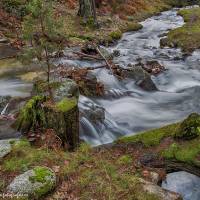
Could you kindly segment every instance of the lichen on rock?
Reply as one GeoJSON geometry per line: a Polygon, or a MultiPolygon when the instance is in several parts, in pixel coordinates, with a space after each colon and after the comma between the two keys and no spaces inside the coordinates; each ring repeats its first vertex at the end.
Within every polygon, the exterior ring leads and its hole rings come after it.
{"type": "Polygon", "coordinates": [[[36,167],[31,170],[26,171],[25,173],[20,175],[15,178],[7,188],[8,192],[15,194],[19,194],[26,195],[30,198],[28,199],[38,199],[42,196],[49,192],[55,187],[56,183],[56,176],[54,172],[49,168],[45,167],[41,167],[40,166],[36,167]]]}

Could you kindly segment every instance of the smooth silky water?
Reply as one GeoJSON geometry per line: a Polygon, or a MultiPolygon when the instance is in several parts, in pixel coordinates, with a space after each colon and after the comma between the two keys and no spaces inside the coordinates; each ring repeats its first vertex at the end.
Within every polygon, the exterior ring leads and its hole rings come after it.
{"type": "MultiPolygon", "coordinates": [[[[173,9],[162,13],[161,15],[150,18],[141,23],[144,28],[136,32],[131,32],[125,33],[117,45],[108,49],[109,51],[120,50],[121,56],[114,59],[115,63],[125,67],[130,63],[137,63],[138,58],[145,60],[158,60],[167,70],[161,74],[152,78],[159,90],[155,92],[147,92],[139,88],[135,85],[134,80],[130,80],[118,81],[107,69],[100,69],[95,71],[99,81],[103,82],[106,89],[106,93],[105,97],[99,98],[80,98],[80,107],[81,109],[83,101],[95,104],[104,108],[106,113],[106,117],[105,122],[109,120],[109,124],[103,123],[101,128],[95,128],[95,124],[88,124],[86,130],[82,129],[81,134],[82,139],[94,145],[98,145],[112,142],[115,139],[120,136],[134,134],[149,129],[155,128],[181,120],[192,112],[200,112],[200,106],[198,102],[200,95],[200,51],[196,51],[190,56],[186,58],[182,54],[180,49],[167,48],[161,49],[159,44],[160,40],[160,35],[178,27],[181,27],[184,23],[183,18],[177,15],[177,10],[173,9]]],[[[91,66],[91,62],[86,64],[91,66]]]]}

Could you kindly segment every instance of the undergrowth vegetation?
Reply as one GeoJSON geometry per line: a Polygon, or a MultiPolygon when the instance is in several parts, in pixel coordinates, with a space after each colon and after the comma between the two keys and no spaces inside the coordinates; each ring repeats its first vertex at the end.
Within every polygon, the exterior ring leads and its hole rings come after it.
{"type": "Polygon", "coordinates": [[[181,10],[177,13],[180,15],[184,18],[185,22],[185,25],[182,27],[172,30],[168,33],[166,45],[171,46],[180,47],[185,53],[189,54],[193,52],[196,49],[200,48],[200,8],[194,8],[190,9],[187,9],[181,10]]]}

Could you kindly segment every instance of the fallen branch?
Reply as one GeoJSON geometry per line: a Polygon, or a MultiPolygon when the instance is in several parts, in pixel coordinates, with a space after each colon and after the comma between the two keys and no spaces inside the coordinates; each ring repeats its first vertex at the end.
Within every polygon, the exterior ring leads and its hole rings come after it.
{"type": "Polygon", "coordinates": [[[96,48],[97,51],[106,63],[107,66],[109,67],[112,74],[113,75],[112,67],[107,60],[98,47],[97,45],[96,48]]]}
{"type": "Polygon", "coordinates": [[[101,60],[103,59],[96,56],[91,55],[80,52],[72,52],[75,54],[79,55],[80,57],[84,57],[97,60],[101,60]]]}

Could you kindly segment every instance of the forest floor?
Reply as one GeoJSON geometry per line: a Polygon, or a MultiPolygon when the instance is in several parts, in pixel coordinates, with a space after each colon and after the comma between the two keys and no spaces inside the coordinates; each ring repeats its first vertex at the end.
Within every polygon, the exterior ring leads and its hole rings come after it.
{"type": "MultiPolygon", "coordinates": [[[[112,2],[104,0],[101,5],[97,10],[98,27],[94,27],[93,25],[88,23],[84,24],[81,18],[77,16],[78,8],[78,1],[68,1],[61,2],[57,2],[55,5],[55,10],[56,16],[61,16],[64,22],[64,34],[68,36],[69,41],[71,46],[83,44],[88,41],[91,41],[102,44],[107,45],[111,44],[117,40],[121,38],[123,32],[139,30],[142,26],[137,23],[151,16],[157,14],[164,10],[170,9],[171,5],[164,0],[141,0],[133,1],[129,0],[126,4],[115,1],[112,2]]],[[[21,25],[22,19],[11,13],[5,12],[8,8],[4,5],[0,5],[4,9],[0,9],[0,21],[1,27],[0,32],[0,36],[4,36],[10,39],[13,44],[20,47],[21,42],[19,42],[21,39],[21,25]]]]}
{"type": "Polygon", "coordinates": [[[6,187],[14,177],[35,166],[47,166],[53,169],[57,176],[57,187],[53,192],[43,199],[50,200],[63,199],[95,199],[99,200],[116,199],[155,200],[159,199],[155,194],[151,194],[147,192],[142,192],[141,184],[139,180],[142,178],[148,181],[152,181],[151,172],[159,174],[159,181],[164,180],[168,169],[172,161],[175,166],[180,166],[179,170],[189,170],[195,174],[195,169],[200,166],[200,149],[199,145],[200,137],[190,140],[175,139],[174,136],[179,124],[173,124],[159,129],[151,130],[135,136],[121,138],[110,146],[91,148],[87,144],[83,144],[74,152],[66,152],[59,150],[56,151],[42,147],[38,148],[30,145],[28,141],[24,140],[20,142],[12,144],[13,148],[12,152],[0,163],[0,191],[4,191],[6,187]],[[181,164],[182,165],[176,165],[176,163],[181,164]]]}

